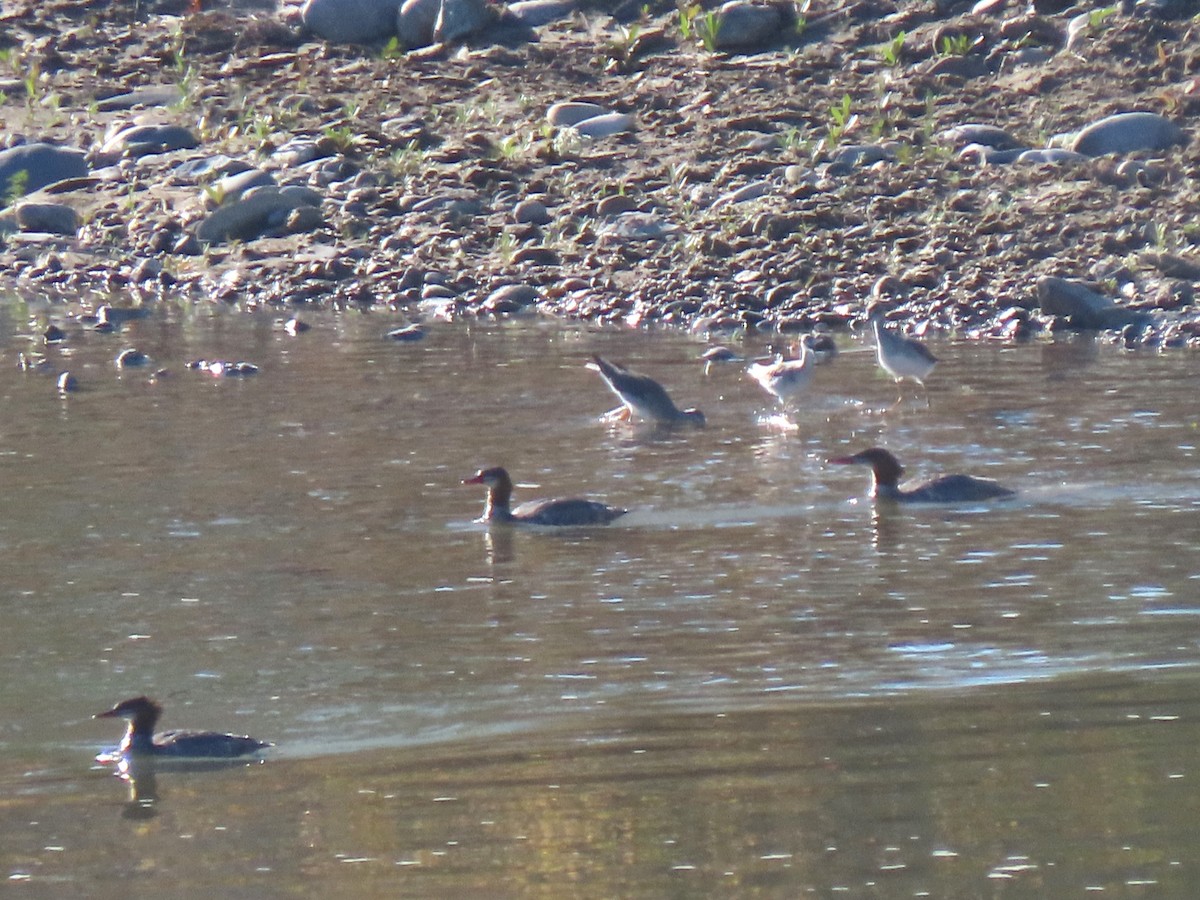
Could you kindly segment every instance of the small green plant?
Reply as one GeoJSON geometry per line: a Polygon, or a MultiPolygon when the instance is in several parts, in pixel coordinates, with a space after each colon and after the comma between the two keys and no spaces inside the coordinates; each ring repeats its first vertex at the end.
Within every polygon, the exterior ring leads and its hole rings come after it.
{"type": "Polygon", "coordinates": [[[951,35],[943,35],[937,49],[938,55],[944,57],[962,57],[968,55],[974,43],[968,34],[959,33],[951,35]]]}
{"type": "Polygon", "coordinates": [[[28,193],[29,171],[22,169],[9,177],[4,186],[3,197],[5,205],[10,205],[23,196],[28,193]]]}
{"type": "Polygon", "coordinates": [[[1118,7],[1114,5],[1094,10],[1088,14],[1088,22],[1089,26],[1094,28],[1100,25],[1111,16],[1117,13],[1118,7]]]}
{"type": "Polygon", "coordinates": [[[697,16],[701,10],[701,6],[696,3],[684,3],[680,5],[678,12],[680,32],[682,39],[686,42],[691,40],[695,31],[695,21],[697,16]]]}
{"type": "Polygon", "coordinates": [[[721,24],[716,11],[710,11],[699,18],[696,23],[696,32],[704,48],[710,52],[715,52],[717,48],[721,24]]]}
{"type": "Polygon", "coordinates": [[[881,59],[888,66],[893,68],[899,65],[902,59],[904,46],[907,35],[903,30],[893,37],[891,41],[884,45],[881,51],[881,59]]]}
{"type": "Polygon", "coordinates": [[[787,126],[779,135],[777,139],[778,146],[785,151],[797,151],[804,152],[806,143],[804,138],[802,129],[797,126],[787,126]]]}
{"type": "Polygon", "coordinates": [[[496,254],[505,265],[510,264],[515,256],[517,241],[515,237],[511,232],[505,231],[498,238],[496,244],[496,254]]]}
{"type": "Polygon", "coordinates": [[[393,150],[388,159],[387,166],[394,178],[403,179],[415,174],[423,168],[424,154],[418,140],[414,138],[401,147],[393,150]]]}
{"type": "Polygon", "coordinates": [[[611,62],[622,68],[628,67],[636,55],[640,47],[641,25],[635,22],[628,25],[619,26],[614,37],[605,44],[604,53],[611,62]]]}
{"type": "Polygon", "coordinates": [[[394,61],[402,59],[405,54],[401,47],[397,36],[392,36],[385,45],[380,52],[380,58],[385,61],[394,61]]]}
{"type": "Polygon", "coordinates": [[[829,108],[830,118],[830,125],[827,131],[827,144],[831,146],[840,143],[845,134],[854,123],[855,119],[851,112],[852,101],[849,94],[844,94],[842,100],[829,108]]]}
{"type": "Polygon", "coordinates": [[[344,124],[336,126],[330,125],[323,130],[323,134],[332,144],[339,153],[345,154],[353,151],[359,142],[359,138],[350,126],[344,124]]]}
{"type": "Polygon", "coordinates": [[[514,159],[521,153],[522,147],[522,143],[515,134],[502,138],[493,145],[495,152],[495,157],[508,160],[514,159]]]}
{"type": "Polygon", "coordinates": [[[799,15],[797,17],[793,28],[796,39],[802,38],[807,29],[808,24],[805,16],[799,15]]]}

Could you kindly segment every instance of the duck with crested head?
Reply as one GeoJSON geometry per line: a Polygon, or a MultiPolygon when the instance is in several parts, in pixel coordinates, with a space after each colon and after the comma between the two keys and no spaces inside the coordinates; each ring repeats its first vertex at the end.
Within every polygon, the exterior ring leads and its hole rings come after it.
{"type": "Polygon", "coordinates": [[[869,495],[872,499],[908,503],[959,503],[1011,498],[1017,493],[993,481],[963,474],[942,476],[904,489],[898,485],[904,469],[894,455],[882,448],[873,447],[852,455],[830,459],[828,463],[838,465],[866,465],[872,468],[872,488],[869,495]]]}
{"type": "Polygon", "coordinates": [[[250,737],[224,733],[173,730],[155,734],[154,730],[162,711],[162,706],[147,696],[139,696],[122,701],[107,711],[96,714],[93,718],[122,718],[128,720],[127,730],[117,750],[118,755],[184,758],[237,758],[254,754],[273,745],[250,737]]]}
{"type": "Polygon", "coordinates": [[[548,526],[579,526],[606,525],[626,513],[625,509],[609,506],[598,501],[579,498],[547,499],[527,502],[514,509],[510,506],[514,485],[507,471],[502,466],[477,470],[476,475],[463,480],[462,484],[481,484],[488,487],[484,513],[477,521],[490,524],[522,524],[548,526]]]}

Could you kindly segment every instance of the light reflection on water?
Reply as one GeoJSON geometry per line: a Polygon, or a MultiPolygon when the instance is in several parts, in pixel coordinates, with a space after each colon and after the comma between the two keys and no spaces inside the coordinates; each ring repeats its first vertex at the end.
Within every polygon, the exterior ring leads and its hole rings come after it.
{"type": "MultiPolygon", "coordinates": [[[[789,728],[844,704],[870,720],[876,704],[903,703],[938,717],[943,703],[1080,677],[1195,678],[1197,553],[1196,361],[1188,356],[1132,356],[1072,343],[1007,349],[943,344],[929,394],[889,410],[897,392],[857,342],[814,377],[813,394],[783,430],[769,421],[774,410],[735,366],[704,373],[693,338],[567,328],[543,322],[433,326],[425,343],[401,346],[381,340],[392,319],[356,314],[314,319],[315,332],[291,339],[269,318],[167,311],[116,336],[80,334],[46,353],[80,377],[81,393],[60,401],[51,378],[7,365],[34,345],[12,319],[2,338],[0,468],[9,496],[0,523],[6,633],[0,739],[15,767],[2,776],[8,785],[39,756],[75,773],[110,734],[87,717],[129,694],[152,692],[167,704],[164,726],[221,726],[274,740],[279,746],[264,775],[300,791],[322,761],[335,756],[348,781],[376,779],[396,759],[478,753],[490,743],[525,749],[615,727],[625,750],[670,716],[679,745],[703,757],[728,712],[774,717],[789,728]],[[1018,500],[988,508],[876,509],[864,499],[865,473],[825,466],[826,458],[875,443],[889,445],[916,475],[966,469],[1021,488],[1018,500]],[[460,478],[488,464],[508,465],[524,497],[589,493],[634,510],[609,529],[560,533],[492,531],[475,523],[483,498],[460,478]],[[612,397],[582,362],[596,350],[663,379],[679,402],[706,410],[707,431],[671,433],[598,424],[612,397]],[[262,367],[256,378],[216,380],[181,368],[187,358],[247,359],[262,367]],[[116,351],[136,342],[169,376],[113,369],[116,351]]],[[[661,772],[668,806],[689,765],[681,748],[661,772]]],[[[764,763],[748,746],[720,765],[750,780],[764,763]]],[[[896,759],[929,753],[928,734],[896,732],[896,759]]],[[[166,793],[177,808],[194,791],[188,779],[166,793]]],[[[491,859],[462,874],[485,876],[491,859]]]]}

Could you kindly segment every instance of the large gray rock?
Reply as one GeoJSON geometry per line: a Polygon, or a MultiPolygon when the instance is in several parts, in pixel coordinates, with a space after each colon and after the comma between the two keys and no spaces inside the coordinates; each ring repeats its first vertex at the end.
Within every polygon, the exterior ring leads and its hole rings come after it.
{"type": "Polygon", "coordinates": [[[64,235],[75,235],[81,224],[80,216],[73,208],[64,204],[52,203],[22,202],[15,209],[17,222],[22,231],[64,235]]]}
{"type": "Polygon", "coordinates": [[[260,187],[246,197],[218,208],[198,224],[195,231],[196,238],[203,243],[217,244],[233,240],[250,241],[271,230],[283,230],[288,224],[291,212],[302,206],[311,206],[307,197],[293,192],[284,192],[272,187],[260,187]]]}
{"type": "Polygon", "coordinates": [[[385,41],[396,34],[397,14],[401,6],[401,0],[307,0],[301,11],[301,23],[317,37],[337,43],[368,43],[376,41],[385,41]]]}
{"type": "Polygon", "coordinates": [[[1037,281],[1037,293],[1042,312],[1064,318],[1075,328],[1083,330],[1119,329],[1131,324],[1138,324],[1147,320],[1147,314],[1119,307],[1111,300],[1095,292],[1080,282],[1045,275],[1037,281]]]}
{"type": "Polygon", "coordinates": [[[1112,153],[1124,154],[1142,150],[1155,151],[1165,150],[1176,144],[1186,144],[1187,140],[1181,128],[1173,122],[1158,114],[1146,112],[1131,112],[1109,116],[1086,127],[1076,137],[1070,149],[1092,157],[1112,153]]]}
{"type": "Polygon", "coordinates": [[[89,174],[84,152],[43,142],[16,146],[0,152],[0,201],[33,191],[62,180],[83,177],[89,174]]]}

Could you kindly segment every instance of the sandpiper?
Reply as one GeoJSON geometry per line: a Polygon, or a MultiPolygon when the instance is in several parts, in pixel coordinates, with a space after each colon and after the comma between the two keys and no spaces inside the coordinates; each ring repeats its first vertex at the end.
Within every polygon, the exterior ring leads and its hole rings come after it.
{"type": "Polygon", "coordinates": [[[809,383],[815,363],[815,355],[810,351],[808,341],[801,341],[799,347],[799,358],[787,360],[778,355],[774,362],[766,363],[755,362],[748,367],[747,374],[761,385],[763,389],[774,396],[785,406],[805,392],[809,383]]]}
{"type": "Polygon", "coordinates": [[[665,389],[655,380],[647,376],[635,373],[598,355],[594,355],[588,367],[598,372],[610,388],[622,401],[623,405],[605,414],[602,418],[607,421],[618,420],[628,421],[635,417],[665,425],[689,425],[702,428],[706,424],[704,414],[695,408],[680,410],[671,399],[665,389]]]}
{"type": "Polygon", "coordinates": [[[895,333],[887,328],[879,314],[872,314],[869,319],[875,336],[878,364],[898,383],[907,378],[912,379],[922,386],[938,361],[936,357],[920,342],[895,333]]]}

